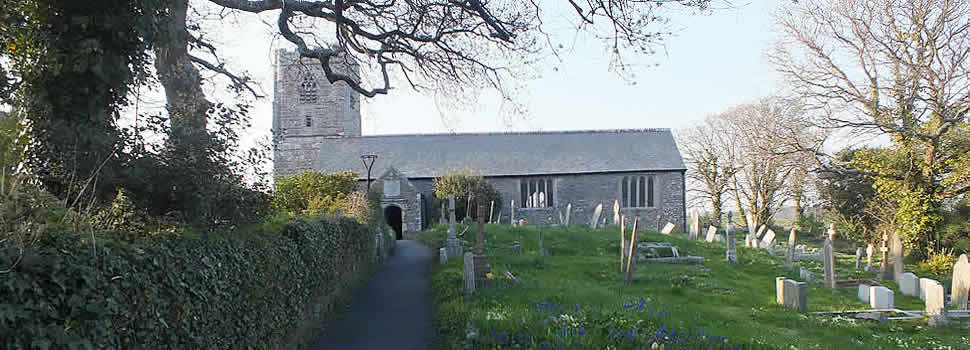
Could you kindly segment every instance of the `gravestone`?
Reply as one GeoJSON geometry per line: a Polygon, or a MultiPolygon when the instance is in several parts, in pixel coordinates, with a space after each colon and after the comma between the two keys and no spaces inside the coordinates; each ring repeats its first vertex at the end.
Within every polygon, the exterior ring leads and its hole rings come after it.
{"type": "Polygon", "coordinates": [[[877,309],[890,309],[894,308],[894,295],[893,291],[886,287],[882,286],[874,286],[869,288],[870,292],[869,301],[871,307],[877,309]]]}
{"type": "Polygon", "coordinates": [[[737,256],[734,237],[733,234],[733,228],[732,215],[729,211],[728,216],[728,222],[726,228],[725,240],[727,241],[726,256],[727,261],[733,264],[737,264],[737,256]]]}
{"type": "Polygon", "coordinates": [[[939,282],[935,280],[928,280],[925,287],[925,311],[931,320],[935,318],[936,324],[940,324],[945,323],[946,315],[947,311],[945,301],[945,294],[943,285],[939,282]]]}
{"type": "Polygon", "coordinates": [[[919,295],[920,283],[920,279],[914,274],[910,272],[906,272],[900,276],[898,283],[900,291],[904,295],[918,297],[919,295]]]}
{"type": "Polygon", "coordinates": [[[625,232],[625,216],[621,216],[620,235],[621,239],[620,254],[620,271],[621,273],[625,271],[625,264],[626,258],[628,254],[628,246],[626,241],[625,232]]]}
{"type": "Polygon", "coordinates": [[[633,229],[632,229],[630,241],[630,249],[627,257],[626,276],[626,282],[628,283],[632,282],[633,274],[635,267],[635,260],[634,255],[636,248],[636,240],[638,221],[639,217],[634,217],[633,229]]]}
{"type": "Polygon", "coordinates": [[[773,245],[774,243],[775,236],[776,236],[774,231],[770,229],[768,229],[764,236],[761,240],[761,244],[760,247],[763,248],[767,248],[773,245]]]}
{"type": "MultiPolygon", "coordinates": [[[[513,227],[517,226],[516,225],[515,212],[515,201],[511,199],[510,210],[510,225],[513,227]]],[[[567,215],[567,226],[568,224],[568,213],[567,215]]]]}
{"type": "Polygon", "coordinates": [[[620,204],[618,200],[616,200],[614,204],[614,220],[613,224],[616,225],[620,225],[621,221],[620,214],[620,204]]]}
{"type": "Polygon", "coordinates": [[[441,264],[445,264],[447,261],[448,260],[447,251],[445,247],[441,247],[443,248],[439,248],[439,263],[441,264]]]}
{"type": "Polygon", "coordinates": [[[490,207],[489,212],[488,223],[492,223],[493,219],[494,209],[494,200],[493,200],[491,201],[490,202],[490,207]]]}
{"type": "Polygon", "coordinates": [[[835,270],[834,263],[835,265],[833,246],[833,242],[831,238],[827,238],[824,242],[823,249],[824,278],[824,284],[826,288],[834,289],[836,288],[835,281],[835,270]]]}
{"type": "Polygon", "coordinates": [[[807,308],[807,282],[799,282],[794,280],[786,279],[785,282],[785,306],[800,312],[805,312],[807,308]]]}
{"type": "Polygon", "coordinates": [[[753,237],[752,240],[752,246],[753,248],[757,248],[760,247],[760,241],[758,237],[753,237]]]}
{"type": "Polygon", "coordinates": [[[444,202],[441,203],[441,208],[440,215],[439,224],[441,224],[445,223],[446,219],[447,212],[446,203],[444,202]]]}
{"type": "Polygon", "coordinates": [[[714,226],[709,226],[709,228],[706,235],[705,241],[708,242],[713,242],[715,236],[717,232],[717,228],[714,226]]]}
{"type": "Polygon", "coordinates": [[[751,238],[752,234],[751,235],[750,233],[745,235],[745,247],[747,248],[751,248],[752,246],[752,242],[751,238]]]}
{"type": "Polygon", "coordinates": [[[668,234],[672,233],[673,229],[675,228],[675,224],[668,222],[664,227],[661,232],[663,234],[668,234]]]}
{"type": "Polygon", "coordinates": [[[954,309],[958,309],[963,310],[968,309],[968,294],[970,294],[970,263],[966,254],[962,254],[953,268],[951,294],[951,303],[954,309]]]}
{"type": "Polygon", "coordinates": [[[476,237],[475,254],[474,256],[475,274],[476,279],[483,280],[487,278],[487,274],[491,272],[490,266],[487,262],[484,249],[484,230],[485,216],[487,213],[485,205],[478,205],[478,209],[477,213],[478,219],[478,232],[476,237]]]}
{"type": "Polygon", "coordinates": [[[802,267],[800,269],[800,279],[801,279],[811,284],[814,280],[814,273],[811,271],[802,267]]]}
{"type": "Polygon", "coordinates": [[[602,203],[600,203],[595,207],[590,223],[590,227],[594,229],[598,228],[599,223],[602,212],[602,203]]]}
{"type": "Polygon", "coordinates": [[[725,238],[724,235],[718,234],[715,237],[715,242],[725,242],[725,238]]]}
{"type": "Polygon", "coordinates": [[[871,271],[873,267],[873,262],[874,246],[870,243],[871,244],[867,244],[866,252],[867,256],[867,264],[865,268],[865,271],[871,271]]]}
{"type": "Polygon", "coordinates": [[[862,259],[863,249],[864,248],[858,247],[856,251],[856,255],[855,268],[858,269],[860,268],[862,259]]]}
{"type": "Polygon", "coordinates": [[[511,252],[515,255],[519,255],[521,252],[521,245],[519,241],[513,241],[512,246],[511,252]]]}
{"type": "Polygon", "coordinates": [[[776,303],[780,305],[784,305],[785,296],[784,293],[784,286],[786,279],[785,277],[776,277],[776,303]]]}
{"type": "Polygon", "coordinates": [[[790,234],[788,242],[788,248],[786,251],[786,268],[791,269],[793,265],[793,261],[795,252],[796,238],[796,230],[792,227],[790,234]]]}
{"type": "Polygon", "coordinates": [[[858,287],[858,299],[862,302],[868,304],[869,304],[869,300],[871,292],[870,291],[871,286],[867,284],[860,284],[858,287]]]}
{"type": "Polygon", "coordinates": [[[456,232],[455,199],[454,195],[450,195],[448,203],[449,205],[449,225],[446,242],[447,253],[447,257],[455,257],[462,256],[462,247],[456,236],[456,232]]]}
{"type": "Polygon", "coordinates": [[[692,209],[692,218],[690,234],[689,239],[692,240],[699,240],[700,225],[699,214],[696,209],[692,209]]]}
{"type": "Polygon", "coordinates": [[[561,210],[557,210],[557,212],[559,220],[560,225],[564,225],[565,223],[563,215],[561,210]]]}
{"type": "Polygon", "coordinates": [[[892,237],[893,271],[893,280],[898,282],[900,277],[904,272],[904,251],[903,244],[898,232],[894,232],[892,237]]]}
{"type": "Polygon", "coordinates": [[[567,205],[565,217],[565,225],[568,226],[570,225],[570,221],[572,205],[569,202],[567,205]]]}
{"type": "Polygon", "coordinates": [[[470,295],[474,294],[475,290],[475,279],[474,274],[475,270],[473,252],[466,252],[464,255],[464,283],[465,295],[470,295]]]}
{"type": "Polygon", "coordinates": [[[935,282],[937,281],[927,278],[920,278],[919,281],[919,298],[924,301],[926,300],[926,290],[931,283],[935,282]]]}

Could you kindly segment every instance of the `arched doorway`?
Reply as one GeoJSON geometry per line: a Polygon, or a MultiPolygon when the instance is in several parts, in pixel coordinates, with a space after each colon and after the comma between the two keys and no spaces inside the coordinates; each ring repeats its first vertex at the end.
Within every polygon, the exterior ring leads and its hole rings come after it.
{"type": "Polygon", "coordinates": [[[401,208],[395,205],[388,205],[384,210],[385,221],[395,232],[397,241],[403,239],[402,230],[402,212],[401,208]]]}

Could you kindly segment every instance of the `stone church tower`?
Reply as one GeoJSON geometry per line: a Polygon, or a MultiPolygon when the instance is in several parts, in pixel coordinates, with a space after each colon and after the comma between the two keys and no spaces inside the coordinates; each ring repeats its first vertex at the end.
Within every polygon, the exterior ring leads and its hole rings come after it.
{"type": "MultiPolygon", "coordinates": [[[[361,136],[360,97],[345,82],[329,83],[318,61],[313,59],[300,59],[296,52],[281,50],[277,52],[274,75],[273,125],[274,156],[274,176],[292,175],[313,167],[318,159],[323,140],[338,138],[361,136]]],[[[342,73],[358,74],[358,66],[351,66],[342,73]]]]}

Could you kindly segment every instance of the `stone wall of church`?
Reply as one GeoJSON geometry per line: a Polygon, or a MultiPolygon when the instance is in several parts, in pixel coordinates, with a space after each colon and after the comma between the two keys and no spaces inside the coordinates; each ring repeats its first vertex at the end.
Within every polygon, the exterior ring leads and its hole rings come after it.
{"type": "Polygon", "coordinates": [[[504,202],[501,211],[501,223],[509,223],[511,211],[509,207],[513,199],[516,203],[516,219],[523,219],[532,223],[559,224],[559,211],[564,215],[568,204],[572,204],[571,224],[588,224],[597,205],[603,203],[601,218],[606,218],[609,224],[613,224],[613,209],[614,201],[619,200],[622,192],[621,181],[624,176],[639,175],[654,176],[654,206],[645,208],[621,208],[621,215],[640,217],[640,226],[658,230],[668,221],[676,225],[675,231],[684,231],[685,220],[684,181],[681,171],[672,172],[639,172],[595,174],[561,175],[553,176],[555,183],[553,194],[553,207],[545,208],[522,208],[520,189],[520,177],[487,178],[501,194],[504,202]]]}

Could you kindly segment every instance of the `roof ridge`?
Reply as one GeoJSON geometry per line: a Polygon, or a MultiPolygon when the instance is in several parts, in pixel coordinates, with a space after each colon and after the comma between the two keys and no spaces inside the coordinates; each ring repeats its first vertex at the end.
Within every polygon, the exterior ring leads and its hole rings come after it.
{"type": "Polygon", "coordinates": [[[346,137],[344,138],[360,138],[383,137],[407,137],[430,136],[477,136],[500,135],[530,135],[553,134],[576,134],[585,133],[590,134],[613,133],[657,132],[670,132],[671,128],[632,128],[628,129],[595,129],[573,130],[534,131],[505,131],[483,132],[449,133],[415,133],[365,135],[346,137]]]}

